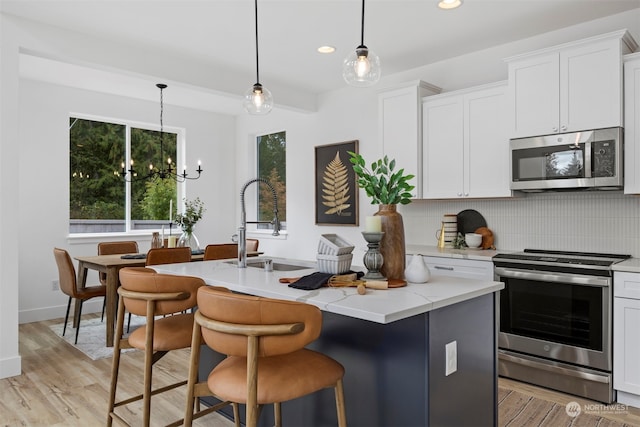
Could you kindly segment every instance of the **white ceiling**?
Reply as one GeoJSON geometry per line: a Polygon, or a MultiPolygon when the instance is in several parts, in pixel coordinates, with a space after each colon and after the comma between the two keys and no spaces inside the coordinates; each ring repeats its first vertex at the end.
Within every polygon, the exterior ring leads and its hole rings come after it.
{"type": "MultiPolygon", "coordinates": [[[[253,0],[41,0],[0,0],[0,12],[69,30],[137,49],[141,52],[162,52],[169,57],[192,58],[196,62],[210,68],[211,79],[220,81],[221,88],[212,83],[208,89],[209,94],[226,93],[239,98],[243,91],[255,82],[254,5],[253,0]]],[[[366,5],[364,42],[381,57],[384,76],[468,53],[640,7],[640,0],[466,0],[461,8],[445,11],[437,8],[437,0],[368,0],[366,5]]],[[[344,57],[360,43],[361,0],[258,0],[261,83],[272,90],[277,104],[277,94],[274,87],[315,94],[342,87],[341,65],[344,57]],[[328,55],[317,54],[316,48],[327,44],[337,47],[335,53],[328,55]]],[[[48,66],[69,67],[43,58],[33,58],[32,65],[22,64],[23,71],[35,78],[48,66]]],[[[136,76],[127,75],[118,80],[119,87],[140,85],[136,76]]],[[[193,96],[200,89],[184,81],[185,96],[193,96]]],[[[70,76],[71,68],[61,73],[47,73],[48,78],[70,76]]]]}

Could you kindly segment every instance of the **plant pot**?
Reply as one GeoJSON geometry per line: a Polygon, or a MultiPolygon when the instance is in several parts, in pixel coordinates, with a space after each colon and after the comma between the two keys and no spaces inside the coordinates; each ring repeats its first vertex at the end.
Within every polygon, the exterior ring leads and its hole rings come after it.
{"type": "Polygon", "coordinates": [[[374,215],[381,217],[382,232],[385,233],[380,243],[380,251],[384,260],[380,272],[388,279],[397,279],[404,280],[405,260],[405,239],[403,221],[401,214],[397,210],[397,205],[393,204],[381,204],[378,211],[374,215]]]}

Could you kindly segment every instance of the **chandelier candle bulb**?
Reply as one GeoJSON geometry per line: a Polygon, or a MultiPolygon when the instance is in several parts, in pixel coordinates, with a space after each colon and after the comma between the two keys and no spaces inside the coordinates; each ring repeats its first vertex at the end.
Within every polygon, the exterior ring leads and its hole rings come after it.
{"type": "Polygon", "coordinates": [[[381,221],[381,217],[379,216],[367,216],[365,219],[365,231],[368,232],[375,232],[377,233],[382,231],[381,221]]]}

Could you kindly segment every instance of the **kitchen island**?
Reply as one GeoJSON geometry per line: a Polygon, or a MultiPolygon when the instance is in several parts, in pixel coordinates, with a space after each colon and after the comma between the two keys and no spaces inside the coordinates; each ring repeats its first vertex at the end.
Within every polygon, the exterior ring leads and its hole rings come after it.
{"type": "MultiPolygon", "coordinates": [[[[409,284],[405,287],[386,290],[367,290],[366,295],[359,295],[355,288],[322,288],[311,291],[296,290],[278,282],[281,277],[301,277],[316,271],[314,262],[274,259],[275,271],[268,272],[256,267],[238,268],[229,261],[215,261],[153,266],[157,272],[202,277],[208,285],[224,286],[236,292],[259,296],[299,301],[315,305],[323,311],[323,330],[320,338],[308,347],[332,356],[346,367],[344,379],[347,419],[350,426],[486,426],[497,425],[497,334],[495,316],[497,293],[504,286],[500,282],[472,280],[433,275],[427,284],[409,284]],[[293,271],[278,271],[279,265],[298,265],[300,269],[293,271]],[[452,356],[447,360],[447,348],[452,356]]],[[[294,426],[336,426],[333,390],[325,390],[283,405],[283,423],[294,426]]],[[[200,376],[204,378],[222,356],[203,348],[200,376]]],[[[260,425],[272,425],[271,408],[265,408],[260,425]]],[[[259,262],[261,257],[250,261],[259,262]]]]}

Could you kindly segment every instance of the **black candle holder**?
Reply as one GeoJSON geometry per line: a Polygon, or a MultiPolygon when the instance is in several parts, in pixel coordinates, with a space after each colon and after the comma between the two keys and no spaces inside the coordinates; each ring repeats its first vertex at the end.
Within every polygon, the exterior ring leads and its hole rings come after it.
{"type": "Polygon", "coordinates": [[[383,264],[384,260],[383,256],[380,251],[380,242],[384,236],[384,232],[365,232],[367,231],[361,233],[368,244],[368,250],[365,254],[363,260],[364,264],[368,271],[362,278],[366,280],[386,280],[386,278],[379,272],[383,264]]]}

